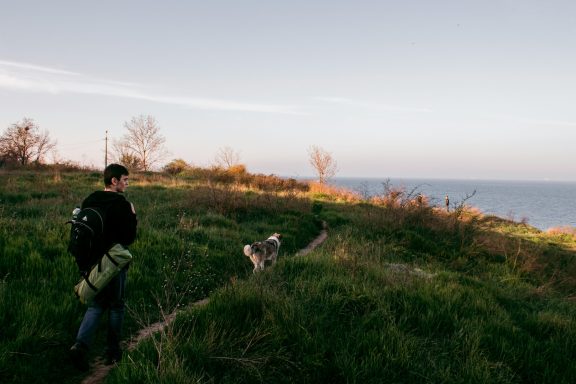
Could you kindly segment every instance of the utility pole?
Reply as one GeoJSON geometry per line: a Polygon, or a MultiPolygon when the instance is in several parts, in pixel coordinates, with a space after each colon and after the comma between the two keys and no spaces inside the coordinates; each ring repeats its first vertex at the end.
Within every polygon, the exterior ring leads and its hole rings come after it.
{"type": "Polygon", "coordinates": [[[105,168],[107,167],[108,159],[108,130],[106,130],[105,143],[105,168]]]}

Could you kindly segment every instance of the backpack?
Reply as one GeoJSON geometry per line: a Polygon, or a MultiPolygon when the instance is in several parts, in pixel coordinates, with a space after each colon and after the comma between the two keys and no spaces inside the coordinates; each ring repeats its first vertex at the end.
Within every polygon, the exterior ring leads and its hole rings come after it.
{"type": "Polygon", "coordinates": [[[68,245],[68,252],[74,256],[79,269],[83,275],[89,272],[92,267],[96,264],[104,252],[102,251],[104,230],[105,215],[103,211],[97,208],[91,207],[87,207],[82,209],[76,208],[73,213],[72,219],[67,222],[71,224],[70,237],[68,245]]]}

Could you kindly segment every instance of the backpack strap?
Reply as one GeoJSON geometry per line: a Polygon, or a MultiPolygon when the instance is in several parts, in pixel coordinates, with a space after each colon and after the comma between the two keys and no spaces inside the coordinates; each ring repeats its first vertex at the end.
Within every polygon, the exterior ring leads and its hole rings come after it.
{"type": "Polygon", "coordinates": [[[116,266],[117,266],[118,268],[119,264],[115,259],[113,259],[109,253],[110,252],[106,252],[105,256],[107,256],[110,261],[116,266]]]}
{"type": "MultiPolygon", "coordinates": [[[[90,288],[95,291],[98,291],[98,288],[92,284],[89,280],[90,271],[86,272],[82,272],[82,276],[85,281],[90,288]]],[[[115,260],[112,257],[107,251],[103,257],[105,256],[109,259],[111,263],[118,267],[119,263],[115,260]]],[[[101,267],[102,257],[98,262],[98,271],[101,272],[101,267]]]]}
{"type": "Polygon", "coordinates": [[[98,291],[98,288],[92,284],[89,280],[89,272],[83,272],[82,275],[83,279],[85,280],[87,284],[92,290],[97,291],[98,291]]]}
{"type": "Polygon", "coordinates": [[[117,268],[119,265],[119,263],[115,260],[112,257],[109,253],[110,252],[106,252],[104,256],[103,257],[99,259],[98,264],[98,271],[101,272],[101,266],[102,258],[105,256],[109,259],[111,263],[115,265],[117,268]]]}

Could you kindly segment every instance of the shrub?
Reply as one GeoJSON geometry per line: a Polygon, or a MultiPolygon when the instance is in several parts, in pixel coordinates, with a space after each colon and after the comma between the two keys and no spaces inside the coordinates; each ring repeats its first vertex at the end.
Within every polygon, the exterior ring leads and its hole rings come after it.
{"type": "Polygon", "coordinates": [[[181,173],[190,168],[190,166],[187,162],[182,159],[174,159],[163,167],[163,171],[171,175],[176,175],[181,173]]]}

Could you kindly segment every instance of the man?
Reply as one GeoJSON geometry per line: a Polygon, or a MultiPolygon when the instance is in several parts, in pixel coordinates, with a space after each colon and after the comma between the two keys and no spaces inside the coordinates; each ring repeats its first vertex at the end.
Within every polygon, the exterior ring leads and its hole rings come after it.
{"type": "MultiPolygon", "coordinates": [[[[109,310],[107,338],[106,363],[111,364],[119,362],[122,357],[122,351],[120,347],[121,333],[125,309],[124,298],[125,284],[128,267],[125,267],[103,290],[99,292],[87,309],[77,334],[76,341],[70,350],[70,356],[75,366],[83,371],[89,369],[88,354],[94,334],[104,311],[109,310]]],[[[126,247],[134,242],[136,235],[137,220],[134,206],[122,195],[128,185],[128,171],[124,166],[117,164],[110,164],[104,171],[105,191],[96,191],[89,195],[82,203],[82,208],[90,207],[99,209],[105,213],[103,244],[99,244],[99,250],[102,255],[116,243],[126,247]]]]}

